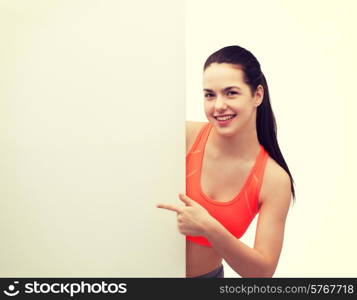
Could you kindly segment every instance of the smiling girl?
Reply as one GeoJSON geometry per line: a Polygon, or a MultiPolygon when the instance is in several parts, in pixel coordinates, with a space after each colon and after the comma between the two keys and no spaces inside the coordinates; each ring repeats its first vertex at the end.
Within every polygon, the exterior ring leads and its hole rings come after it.
{"type": "Polygon", "coordinates": [[[240,46],[227,46],[209,56],[204,65],[203,74],[204,109],[208,122],[186,122],[186,195],[178,195],[184,205],[180,206],[159,203],[157,207],[177,212],[178,228],[181,234],[186,235],[186,277],[195,278],[207,278],[224,277],[222,258],[242,277],[272,277],[276,269],[283,244],[285,222],[291,201],[295,194],[292,176],[280,150],[277,140],[275,119],[271,108],[267,83],[259,63],[252,53],[240,46]],[[259,213],[253,249],[240,240],[251,222],[259,213]]]}

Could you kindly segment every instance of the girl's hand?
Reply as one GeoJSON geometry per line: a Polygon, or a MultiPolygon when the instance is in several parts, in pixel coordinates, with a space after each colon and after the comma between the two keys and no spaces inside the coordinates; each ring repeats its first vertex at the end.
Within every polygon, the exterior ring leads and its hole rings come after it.
{"type": "Polygon", "coordinates": [[[207,225],[211,222],[215,220],[208,212],[205,208],[190,198],[183,194],[179,194],[179,198],[187,205],[185,206],[178,206],[167,204],[158,204],[157,207],[166,209],[177,212],[177,216],[178,228],[181,234],[185,235],[196,236],[204,236],[207,225]]]}

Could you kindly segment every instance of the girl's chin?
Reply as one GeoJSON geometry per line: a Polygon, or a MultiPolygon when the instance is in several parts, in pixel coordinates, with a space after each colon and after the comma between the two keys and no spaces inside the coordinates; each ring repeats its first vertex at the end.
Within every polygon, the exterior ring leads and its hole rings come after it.
{"type": "Polygon", "coordinates": [[[216,124],[214,124],[215,131],[220,135],[226,137],[230,137],[236,135],[239,130],[238,128],[231,126],[227,126],[223,127],[216,124]]]}

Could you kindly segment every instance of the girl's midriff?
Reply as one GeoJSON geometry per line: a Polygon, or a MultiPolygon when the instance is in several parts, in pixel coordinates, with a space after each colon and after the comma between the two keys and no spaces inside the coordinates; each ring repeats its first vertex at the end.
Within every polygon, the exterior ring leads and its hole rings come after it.
{"type": "Polygon", "coordinates": [[[208,247],[202,246],[187,240],[186,243],[186,277],[194,277],[202,275],[208,273],[217,268],[221,265],[222,259],[212,247],[208,247]]]}

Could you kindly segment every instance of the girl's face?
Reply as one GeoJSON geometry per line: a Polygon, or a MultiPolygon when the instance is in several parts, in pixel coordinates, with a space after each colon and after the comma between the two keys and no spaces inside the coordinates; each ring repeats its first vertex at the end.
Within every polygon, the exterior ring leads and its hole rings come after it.
{"type": "Polygon", "coordinates": [[[203,78],[204,104],[205,113],[209,122],[214,126],[218,133],[227,136],[231,136],[238,132],[240,132],[246,128],[255,128],[256,116],[256,108],[261,102],[263,98],[263,90],[262,86],[258,86],[256,92],[252,95],[250,88],[244,81],[244,73],[238,66],[225,63],[213,63],[204,71],[203,78]]]}

